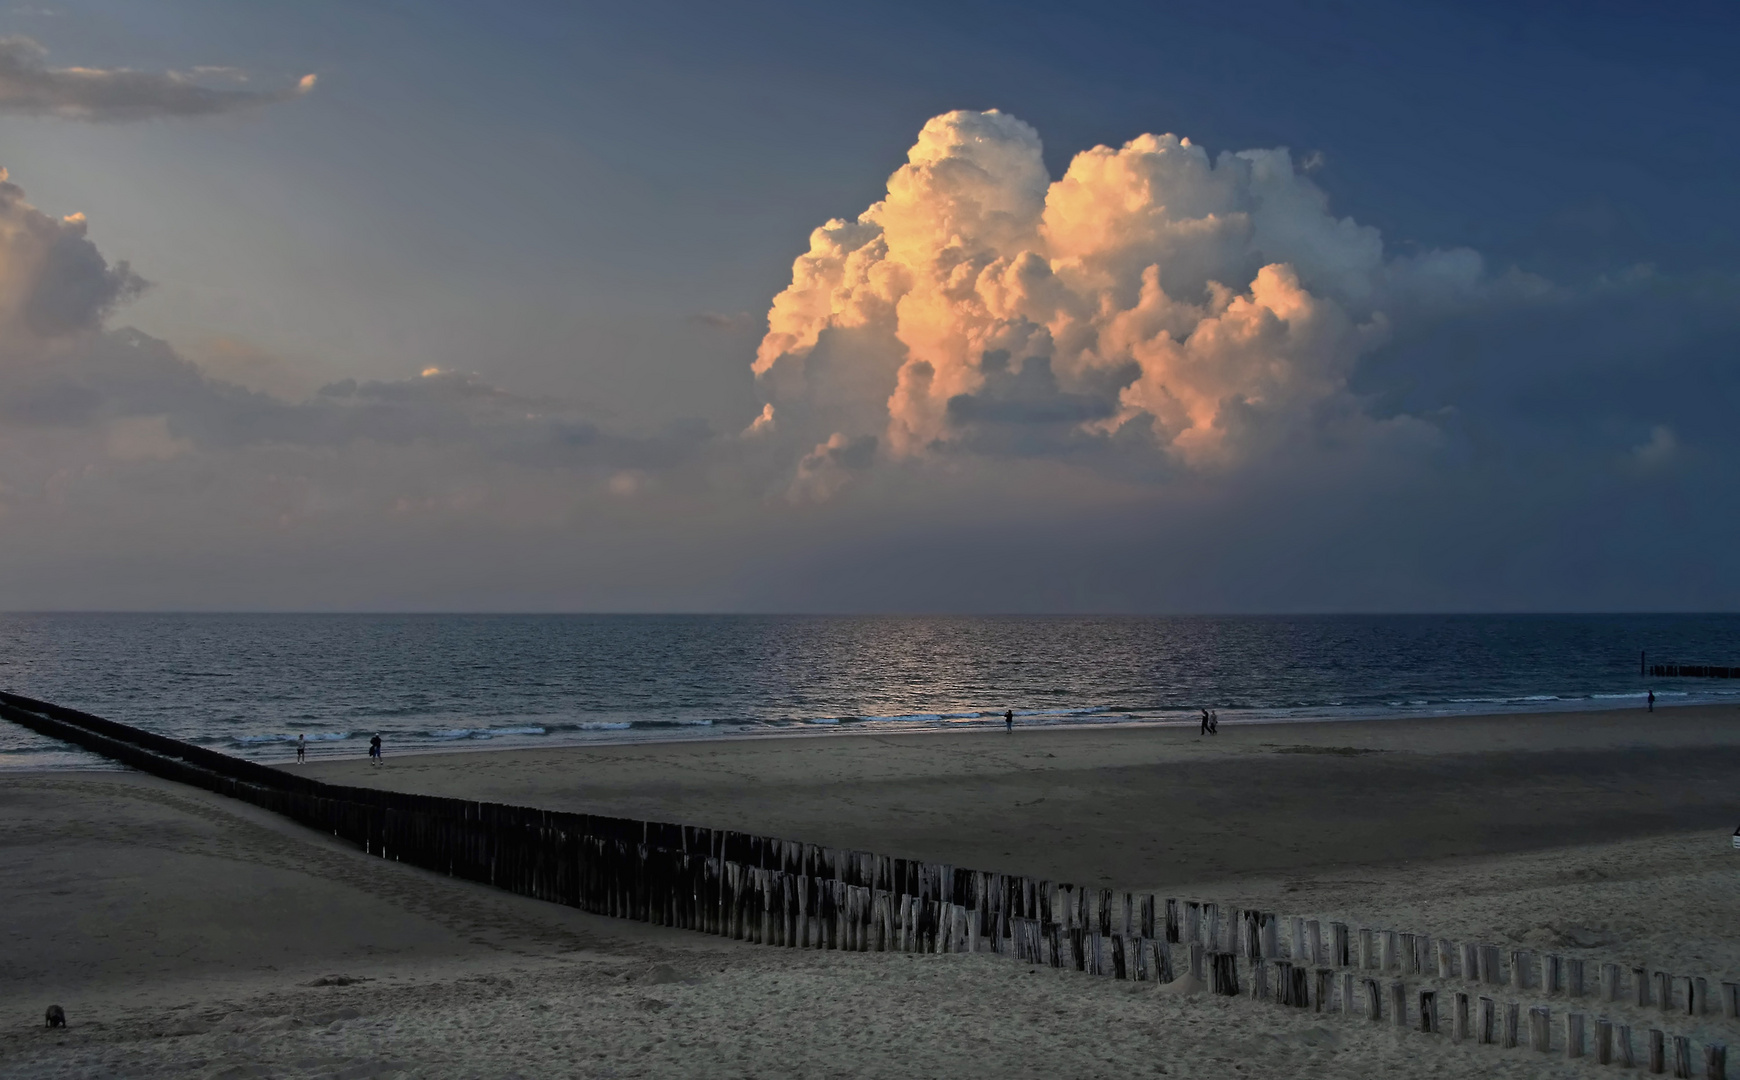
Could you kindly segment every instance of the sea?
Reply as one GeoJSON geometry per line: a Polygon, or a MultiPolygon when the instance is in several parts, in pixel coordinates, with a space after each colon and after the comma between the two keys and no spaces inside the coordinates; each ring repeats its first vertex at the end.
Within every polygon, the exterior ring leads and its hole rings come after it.
{"type": "MultiPolygon", "coordinates": [[[[2,614],[0,618],[0,687],[260,761],[286,761],[299,734],[314,758],[363,757],[371,735],[381,734],[386,754],[635,741],[997,727],[1008,708],[1023,728],[1119,724],[1194,725],[1205,707],[1229,725],[1636,707],[1652,689],[1661,705],[1740,701],[1740,681],[1646,677],[1644,663],[1740,664],[1740,615],[1012,616],[85,614],[2,614]]],[[[97,757],[0,721],[0,770],[107,768],[97,757]]]]}

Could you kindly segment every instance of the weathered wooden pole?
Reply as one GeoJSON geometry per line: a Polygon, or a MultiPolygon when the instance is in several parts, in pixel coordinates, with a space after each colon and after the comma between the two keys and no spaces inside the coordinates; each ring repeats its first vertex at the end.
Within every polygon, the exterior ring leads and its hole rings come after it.
{"type": "Polygon", "coordinates": [[[1707,1043],[1705,1047],[1705,1074],[1706,1080],[1726,1080],[1725,1049],[1725,1043],[1707,1043]]]}
{"type": "Polygon", "coordinates": [[[1478,999],[1477,1042],[1484,1045],[1495,1045],[1498,1040],[1498,1031],[1496,1003],[1492,997],[1482,994],[1478,999]]]}
{"type": "Polygon", "coordinates": [[[1672,1008],[1674,996],[1673,989],[1673,978],[1669,973],[1657,971],[1655,977],[1657,1003],[1660,1011],[1664,1013],[1669,1012],[1672,1008]]]}
{"type": "Polygon", "coordinates": [[[1687,1011],[1688,1015],[1696,1016],[1701,1015],[1708,1011],[1707,999],[1708,995],[1708,984],[1705,977],[1687,977],[1687,1011]]]}
{"type": "Polygon", "coordinates": [[[1514,1049],[1518,1047],[1521,1037],[1520,1004],[1516,1002],[1506,1002],[1505,1009],[1502,1046],[1507,1049],[1514,1049]]]}
{"type": "Polygon", "coordinates": [[[1550,1024],[1550,1008],[1543,1006],[1530,1007],[1530,1048],[1542,1053],[1550,1052],[1551,1035],[1550,1024]]]}
{"type": "Polygon", "coordinates": [[[1613,1026],[1611,1020],[1606,1017],[1597,1017],[1595,1025],[1595,1056],[1597,1064],[1605,1065],[1613,1063],[1613,1026]]]}
{"type": "Polygon", "coordinates": [[[1378,981],[1374,978],[1367,977],[1363,979],[1367,1010],[1367,1018],[1375,1022],[1381,1020],[1381,995],[1378,981]]]}
{"type": "Polygon", "coordinates": [[[1436,992],[1431,990],[1420,990],[1418,1000],[1418,1014],[1419,1030],[1424,1033],[1433,1034],[1439,1032],[1436,1003],[1436,992]]]}
{"type": "Polygon", "coordinates": [[[1632,1039],[1631,1027],[1627,1024],[1619,1024],[1614,1026],[1618,1063],[1625,1068],[1634,1068],[1636,1064],[1632,1039]]]}
{"type": "Polygon", "coordinates": [[[1581,958],[1569,958],[1566,962],[1567,986],[1569,995],[1573,998],[1580,998],[1586,995],[1585,968],[1587,963],[1581,958]]]}
{"type": "Polygon", "coordinates": [[[1663,1074],[1666,1069],[1666,1048],[1664,1031],[1652,1028],[1648,1032],[1648,1060],[1647,1071],[1652,1074],[1663,1074]]]}
{"type": "Polygon", "coordinates": [[[1585,1031],[1585,1013],[1569,1012],[1566,1016],[1566,1057],[1571,1058],[1580,1058],[1584,1056],[1585,1031]]]}
{"type": "Polygon", "coordinates": [[[1323,966],[1329,962],[1324,953],[1320,920],[1312,919],[1307,922],[1307,954],[1309,962],[1315,966],[1323,966]]]}
{"type": "Polygon", "coordinates": [[[1511,951],[1511,963],[1512,985],[1518,992],[1528,990],[1532,982],[1533,954],[1528,950],[1517,949],[1511,951]]]}
{"type": "Polygon", "coordinates": [[[1689,1036],[1677,1035],[1673,1037],[1674,1063],[1674,1074],[1676,1078],[1683,1078],[1689,1080],[1693,1076],[1692,1069],[1692,1057],[1689,1036]]]}
{"type": "Polygon", "coordinates": [[[1332,954],[1330,962],[1333,966],[1344,968],[1351,966],[1349,939],[1349,929],[1347,924],[1339,922],[1331,922],[1332,942],[1332,954]]]}

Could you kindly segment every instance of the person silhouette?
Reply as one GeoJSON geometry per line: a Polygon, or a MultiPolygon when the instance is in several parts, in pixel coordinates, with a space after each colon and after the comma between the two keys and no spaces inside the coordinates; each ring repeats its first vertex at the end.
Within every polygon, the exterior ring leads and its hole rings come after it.
{"type": "Polygon", "coordinates": [[[1655,697],[1653,690],[1649,691],[1647,701],[1648,707],[1647,711],[1653,713],[1653,708],[1655,701],[1655,697]]]}
{"type": "Polygon", "coordinates": [[[1218,710],[1210,710],[1208,720],[1208,730],[1209,734],[1214,735],[1218,734],[1218,710]]]}
{"type": "Polygon", "coordinates": [[[305,735],[299,734],[296,749],[296,760],[298,764],[305,763],[305,756],[306,748],[305,735]]]}
{"type": "Polygon", "coordinates": [[[376,733],[369,742],[369,755],[373,764],[377,765],[381,764],[382,754],[382,740],[380,734],[376,733]]]}
{"type": "Polygon", "coordinates": [[[1006,731],[1012,733],[1013,725],[1013,713],[1011,708],[1005,711],[1005,717],[1006,731]]]}

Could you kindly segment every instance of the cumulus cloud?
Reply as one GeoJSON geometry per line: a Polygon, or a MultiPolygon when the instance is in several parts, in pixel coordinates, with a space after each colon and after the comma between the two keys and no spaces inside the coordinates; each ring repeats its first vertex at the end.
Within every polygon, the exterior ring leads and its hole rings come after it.
{"type": "Polygon", "coordinates": [[[795,479],[787,492],[788,499],[798,503],[824,501],[833,496],[850,478],[851,474],[868,468],[873,462],[878,440],[875,436],[849,437],[837,431],[803,457],[799,462],[795,479]]]}
{"type": "Polygon", "coordinates": [[[228,67],[195,68],[191,73],[170,72],[152,73],[129,70],[76,67],[54,68],[45,65],[46,49],[28,37],[0,37],[0,111],[99,122],[128,122],[160,117],[187,117],[224,113],[287,100],[308,93],[316,84],[316,75],[308,74],[290,86],[266,91],[213,87],[200,80],[243,81],[245,74],[228,67]]]}
{"type": "MultiPolygon", "coordinates": [[[[1465,248],[1390,259],[1377,230],[1331,213],[1325,194],[1280,149],[1211,155],[1185,137],[1152,134],[1079,153],[1057,181],[1048,176],[1035,129],[1004,113],[957,111],[928,121],[881,200],[853,220],[835,219],[816,230],[772,308],[753,368],[783,417],[812,413],[821,429],[842,428],[840,438],[877,436],[891,458],[922,458],[957,450],[1035,451],[1085,442],[1141,446],[1178,469],[1216,468],[1237,462],[1329,419],[1361,415],[1346,385],[1360,359],[1388,339],[1397,318],[1467,306],[1533,283],[1489,276],[1480,255],[1465,248]]],[[[800,466],[799,487],[809,492],[834,486],[815,483],[820,446],[800,466]]]]}

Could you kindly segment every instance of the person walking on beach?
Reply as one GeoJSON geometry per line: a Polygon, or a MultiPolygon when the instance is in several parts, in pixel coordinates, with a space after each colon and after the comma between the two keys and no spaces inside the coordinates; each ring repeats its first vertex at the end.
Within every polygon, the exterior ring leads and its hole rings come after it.
{"type": "Polygon", "coordinates": [[[1013,725],[1013,714],[1012,709],[1007,709],[1005,715],[1006,731],[1012,733],[1013,725]]]}
{"type": "Polygon", "coordinates": [[[298,764],[305,763],[305,756],[306,748],[305,735],[299,734],[298,737],[296,751],[296,760],[298,764]]]}
{"type": "Polygon", "coordinates": [[[1201,710],[1201,721],[1199,734],[1210,734],[1210,715],[1208,710],[1205,708],[1201,710]]]}
{"type": "Polygon", "coordinates": [[[382,752],[382,740],[380,734],[376,733],[369,742],[369,755],[372,763],[376,765],[381,764],[382,752]]]}
{"type": "Polygon", "coordinates": [[[1653,713],[1653,708],[1655,701],[1655,696],[1652,690],[1648,692],[1648,712],[1653,713]]]}
{"type": "Polygon", "coordinates": [[[1208,727],[1209,734],[1214,735],[1218,734],[1218,710],[1210,710],[1209,714],[1208,727]]]}

